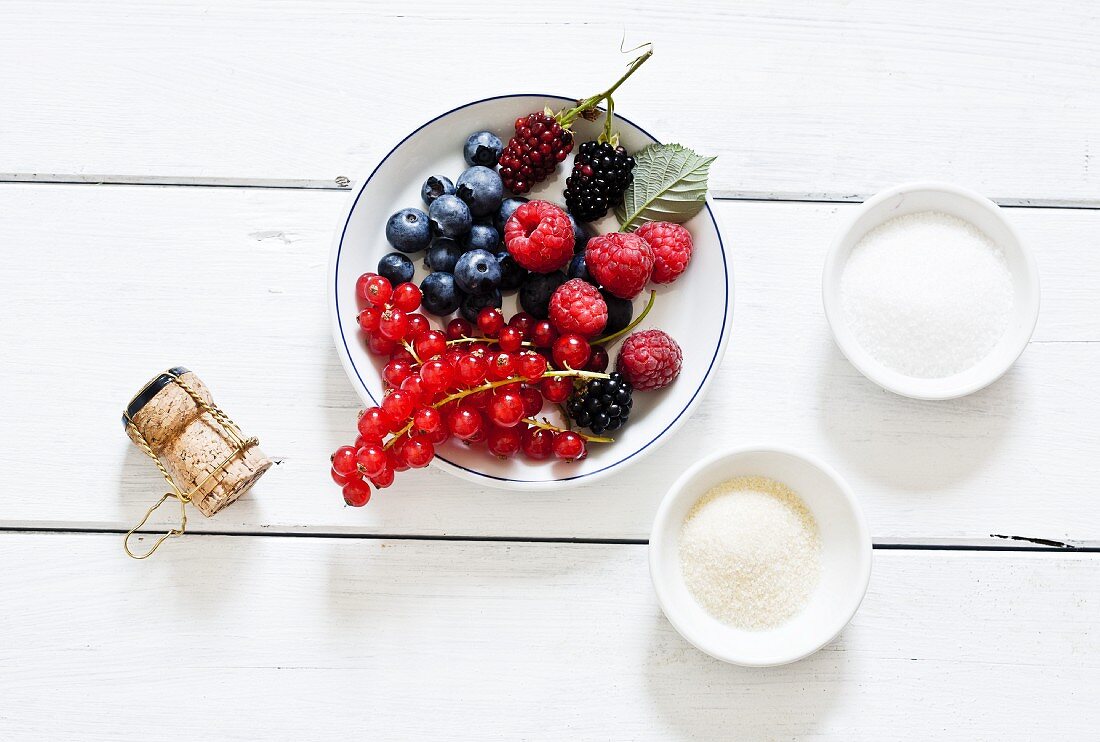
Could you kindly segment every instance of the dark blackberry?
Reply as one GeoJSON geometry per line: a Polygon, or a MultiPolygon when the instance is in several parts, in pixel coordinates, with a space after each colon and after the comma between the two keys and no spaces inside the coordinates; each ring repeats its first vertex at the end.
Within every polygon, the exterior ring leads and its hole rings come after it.
{"type": "Polygon", "coordinates": [[[567,403],[566,409],[570,417],[577,426],[588,428],[594,434],[598,435],[621,428],[628,420],[632,406],[632,386],[618,373],[612,373],[609,379],[594,379],[578,389],[567,403]]]}
{"type": "Polygon", "coordinates": [[[621,203],[623,195],[632,182],[635,160],[622,146],[614,147],[608,142],[588,141],[581,144],[573,162],[573,170],[566,182],[564,197],[569,212],[582,222],[591,222],[603,217],[609,209],[621,203]]]}

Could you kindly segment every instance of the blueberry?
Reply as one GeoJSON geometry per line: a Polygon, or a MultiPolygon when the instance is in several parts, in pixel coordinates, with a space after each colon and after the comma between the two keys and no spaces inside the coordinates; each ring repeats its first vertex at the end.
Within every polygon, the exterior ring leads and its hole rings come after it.
{"type": "Polygon", "coordinates": [[[416,271],[411,260],[403,254],[398,252],[394,252],[381,257],[377,269],[378,274],[386,278],[394,286],[411,281],[416,271]]]}
{"type": "Polygon", "coordinates": [[[478,165],[491,168],[497,165],[503,150],[503,144],[500,138],[488,131],[473,132],[467,139],[463,151],[465,161],[469,165],[478,165]]]}
{"type": "Polygon", "coordinates": [[[496,252],[500,245],[500,233],[491,225],[475,223],[464,241],[464,245],[469,249],[482,249],[491,252],[496,252]]]}
{"type": "Polygon", "coordinates": [[[437,237],[433,242],[427,253],[427,267],[432,271],[437,271],[449,273],[453,273],[456,265],[464,250],[455,240],[445,237],[437,237]]]}
{"type": "Polygon", "coordinates": [[[421,196],[425,204],[430,206],[433,201],[440,196],[445,195],[453,195],[455,192],[455,187],[452,181],[445,176],[438,175],[434,175],[426,179],[421,189],[421,196]]]}
{"type": "Polygon", "coordinates": [[[472,214],[476,217],[484,216],[499,210],[503,200],[503,183],[496,171],[484,166],[476,165],[465,170],[459,177],[456,183],[455,195],[464,201],[469,207],[472,214]]]}
{"type": "Polygon", "coordinates": [[[501,272],[501,278],[500,289],[503,291],[511,291],[519,288],[523,283],[528,275],[528,271],[518,264],[512,255],[506,251],[501,251],[496,254],[497,261],[500,266],[501,272]]]}
{"type": "Polygon", "coordinates": [[[387,239],[394,248],[405,253],[414,253],[426,248],[430,242],[431,234],[428,215],[419,209],[407,208],[399,211],[391,216],[387,222],[385,231],[387,239]]]}
{"type": "Polygon", "coordinates": [[[570,279],[579,278],[597,287],[599,283],[591,276],[587,269],[585,254],[582,252],[574,255],[569,264],[567,271],[567,277],[570,279]]]}
{"type": "Polygon", "coordinates": [[[606,303],[608,310],[608,320],[604,331],[605,335],[615,333],[629,325],[633,317],[633,301],[616,297],[605,290],[599,289],[606,303]]]}
{"type": "Polygon", "coordinates": [[[467,294],[483,294],[498,288],[501,281],[501,270],[494,254],[485,250],[475,249],[464,253],[459,259],[453,271],[458,288],[467,294]]]}
{"type": "Polygon", "coordinates": [[[470,230],[472,223],[472,216],[467,204],[455,195],[442,195],[433,201],[429,208],[429,214],[432,228],[436,234],[453,238],[463,235],[470,230]]]}
{"type": "Polygon", "coordinates": [[[505,224],[512,214],[517,209],[524,203],[528,202],[528,199],[524,197],[512,197],[504,199],[499,210],[494,218],[494,225],[502,235],[503,233],[505,224]]]}
{"type": "Polygon", "coordinates": [[[573,230],[574,238],[574,253],[583,252],[588,242],[592,235],[587,225],[580,223],[574,218],[572,214],[567,214],[573,230]]]}
{"type": "Polygon", "coordinates": [[[445,316],[451,314],[459,307],[460,297],[453,276],[448,273],[439,272],[429,274],[420,284],[422,295],[422,306],[427,312],[439,316],[445,316]]]}
{"type": "Polygon", "coordinates": [[[460,312],[462,316],[471,322],[476,322],[478,315],[483,308],[491,306],[500,309],[502,306],[502,296],[499,289],[492,289],[491,291],[479,294],[468,294],[461,300],[460,312]]]}
{"type": "Polygon", "coordinates": [[[564,273],[558,271],[553,273],[545,274],[530,273],[520,289],[519,294],[519,302],[523,310],[540,319],[547,319],[550,299],[555,290],[567,280],[564,273]]]}

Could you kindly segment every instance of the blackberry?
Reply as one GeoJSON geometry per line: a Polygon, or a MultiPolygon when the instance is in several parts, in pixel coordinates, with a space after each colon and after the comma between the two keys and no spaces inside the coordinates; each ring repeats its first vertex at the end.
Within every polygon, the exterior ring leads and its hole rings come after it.
{"type": "Polygon", "coordinates": [[[622,427],[628,420],[632,406],[632,386],[618,373],[612,373],[609,379],[594,379],[578,389],[567,403],[566,409],[570,417],[578,426],[590,429],[593,434],[599,435],[606,431],[613,431],[622,427]]]}
{"type": "Polygon", "coordinates": [[[499,158],[500,169],[499,174],[506,188],[516,194],[526,193],[536,184],[546,179],[567,156],[573,147],[573,134],[552,115],[544,112],[535,112],[515,120],[515,132],[499,158]]]}
{"type": "Polygon", "coordinates": [[[567,178],[564,196],[568,211],[580,222],[591,222],[603,217],[609,209],[621,203],[624,193],[633,181],[634,159],[623,146],[614,147],[608,142],[586,141],[580,145],[578,153],[574,158],[572,174],[567,178]]]}

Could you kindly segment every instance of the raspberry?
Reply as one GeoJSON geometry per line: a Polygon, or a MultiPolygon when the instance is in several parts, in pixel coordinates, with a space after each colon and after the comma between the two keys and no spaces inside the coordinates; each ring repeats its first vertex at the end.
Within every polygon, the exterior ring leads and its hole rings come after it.
{"type": "Polygon", "coordinates": [[[633,181],[632,171],[636,163],[623,146],[615,147],[606,142],[588,141],[580,145],[578,154],[574,158],[572,173],[566,182],[566,188],[563,194],[568,210],[578,221],[591,222],[603,217],[610,208],[621,203],[626,190],[633,181]]]}
{"type": "Polygon", "coordinates": [[[690,232],[681,225],[667,222],[649,222],[638,228],[635,233],[646,241],[653,249],[655,260],[652,281],[658,284],[666,284],[675,281],[686,268],[692,256],[693,250],[693,242],[690,232]]]}
{"type": "Polygon", "coordinates": [[[545,201],[531,201],[518,207],[505,224],[504,237],[507,250],[524,269],[539,273],[551,273],[564,267],[572,257],[574,242],[573,230],[567,214],[559,207],[545,201]]]}
{"type": "Polygon", "coordinates": [[[575,333],[586,338],[595,337],[605,329],[608,317],[607,305],[597,288],[580,278],[570,280],[560,286],[551,297],[549,309],[549,320],[561,334],[575,333]]]}
{"type": "Polygon", "coordinates": [[[573,147],[573,134],[551,115],[544,112],[533,112],[525,117],[517,118],[514,125],[515,133],[501,154],[499,174],[505,187],[517,195],[528,192],[534,185],[546,179],[567,156],[573,147]]]}
{"type": "Polygon", "coordinates": [[[640,391],[647,391],[659,389],[668,385],[679,375],[682,364],[682,352],[680,346],[666,333],[660,330],[648,330],[632,333],[623,343],[616,364],[617,369],[634,388],[640,391]]]}
{"type": "Polygon", "coordinates": [[[610,294],[623,299],[633,299],[641,292],[650,279],[654,264],[654,251],[647,242],[636,234],[626,233],[612,233],[591,238],[586,248],[586,264],[589,272],[610,294]]]}

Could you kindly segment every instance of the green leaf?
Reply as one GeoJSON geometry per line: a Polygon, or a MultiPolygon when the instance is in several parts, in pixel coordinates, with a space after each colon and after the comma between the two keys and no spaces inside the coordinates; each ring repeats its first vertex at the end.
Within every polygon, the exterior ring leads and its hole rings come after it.
{"type": "Polygon", "coordinates": [[[683,223],[699,212],[705,204],[709,168],[716,158],[702,156],[678,144],[652,144],[636,153],[633,184],[626,191],[622,204],[616,208],[616,215],[623,231],[634,229],[646,222],[659,221],[683,223]]]}

